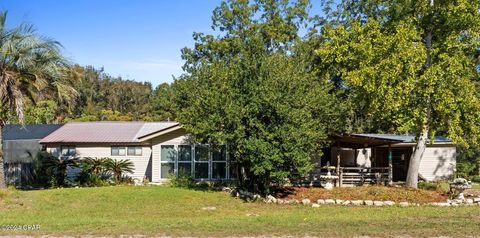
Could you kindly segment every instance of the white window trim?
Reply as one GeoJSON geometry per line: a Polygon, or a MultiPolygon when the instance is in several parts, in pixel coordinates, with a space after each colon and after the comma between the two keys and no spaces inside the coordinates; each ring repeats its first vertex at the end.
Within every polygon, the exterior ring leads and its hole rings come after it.
{"type": "Polygon", "coordinates": [[[225,148],[225,152],[226,160],[213,161],[213,152],[210,148],[208,144],[175,144],[159,144],[159,151],[159,173],[160,181],[167,181],[169,178],[162,178],[162,164],[169,163],[174,163],[174,175],[178,177],[178,164],[181,163],[185,164],[190,163],[191,165],[191,175],[194,180],[201,181],[221,181],[230,179],[228,144],[225,148]],[[175,153],[175,159],[173,162],[169,161],[162,161],[161,154],[162,146],[173,146],[175,153]],[[225,163],[225,178],[217,179],[212,178],[213,170],[212,163],[225,163]],[[179,161],[179,146],[184,146],[186,145],[191,146],[191,161],[179,161]],[[196,164],[208,164],[208,178],[196,178],[195,175],[196,164]],[[208,151],[208,160],[203,160],[199,161],[195,160],[195,154],[197,146],[207,147],[208,151]]]}
{"type": "Polygon", "coordinates": [[[126,156],[142,156],[143,154],[143,146],[126,146],[126,156]],[[128,149],[130,148],[134,148],[134,153],[133,155],[129,155],[128,153],[128,149]],[[140,148],[140,154],[136,154],[137,150],[137,148],[140,148]]]}
{"type": "Polygon", "coordinates": [[[174,165],[174,170],[173,172],[176,177],[177,175],[177,166],[178,156],[177,145],[173,144],[164,144],[160,145],[160,159],[159,171],[160,173],[160,180],[168,180],[168,175],[164,178],[162,178],[162,164],[169,164],[173,163],[174,165]],[[173,146],[175,155],[174,161],[163,161],[161,157],[162,155],[162,147],[164,146],[173,146]]]}
{"type": "Polygon", "coordinates": [[[190,176],[193,177],[194,177],[194,171],[195,173],[194,166],[194,162],[195,164],[194,157],[194,145],[188,144],[176,144],[175,147],[177,155],[175,162],[175,176],[178,176],[179,168],[178,169],[178,164],[187,164],[189,163],[191,168],[190,171],[190,176]],[[190,161],[181,161],[179,160],[180,156],[180,152],[179,147],[181,146],[190,146],[190,161]]]}

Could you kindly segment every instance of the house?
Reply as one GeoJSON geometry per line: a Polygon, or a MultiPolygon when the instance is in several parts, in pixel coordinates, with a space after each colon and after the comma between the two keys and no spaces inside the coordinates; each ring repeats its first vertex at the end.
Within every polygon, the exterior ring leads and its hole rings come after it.
{"type": "Polygon", "coordinates": [[[227,162],[227,155],[225,146],[212,152],[206,145],[197,145],[190,143],[189,136],[179,123],[175,122],[70,122],[42,139],[40,143],[46,146],[46,150],[56,156],[65,157],[75,156],[80,157],[109,157],[115,159],[130,159],[134,165],[134,171],[130,176],[138,181],[148,180],[154,182],[163,182],[171,175],[192,175],[195,179],[206,180],[224,180],[232,177],[227,162]]]}
{"type": "Polygon", "coordinates": [[[19,184],[29,176],[26,168],[30,166],[32,159],[42,148],[42,145],[38,142],[46,136],[61,127],[63,125],[55,124],[22,125],[14,124],[7,124],[2,132],[3,140],[4,163],[7,182],[9,184],[19,184]]]}
{"type": "MultiPolygon", "coordinates": [[[[378,175],[382,176],[389,182],[405,181],[409,165],[410,158],[415,148],[415,137],[411,135],[373,134],[341,134],[332,137],[332,147],[324,150],[325,156],[317,169],[316,173],[320,174],[323,168],[327,163],[335,167],[336,173],[340,176],[339,181],[340,185],[357,185],[377,179],[378,175]]],[[[456,145],[450,140],[441,136],[436,136],[431,143],[429,142],[421,160],[419,172],[419,178],[426,181],[448,180],[454,177],[456,165],[456,145]]]]}
{"type": "MultiPolygon", "coordinates": [[[[170,175],[184,174],[200,180],[224,180],[235,178],[235,169],[228,163],[229,157],[226,146],[213,150],[206,145],[193,144],[188,134],[178,122],[73,122],[67,124],[45,137],[39,142],[46,146],[47,151],[57,156],[66,157],[74,156],[81,157],[110,157],[114,159],[128,159],[132,161],[135,167],[134,171],[130,176],[139,181],[147,180],[154,182],[162,182],[168,179],[170,175]]],[[[382,134],[344,134],[332,136],[332,147],[325,150],[323,158],[317,161],[317,170],[312,173],[312,180],[318,180],[318,176],[325,173],[324,167],[327,163],[335,167],[334,175],[339,175],[338,185],[356,185],[378,181],[381,177],[389,182],[398,181],[404,181],[407,173],[409,159],[415,145],[413,136],[405,136],[382,134]]],[[[456,148],[454,143],[443,137],[436,137],[433,144],[429,144],[423,156],[420,169],[420,177],[425,180],[430,181],[449,178],[454,175],[456,159],[456,148]]]]}

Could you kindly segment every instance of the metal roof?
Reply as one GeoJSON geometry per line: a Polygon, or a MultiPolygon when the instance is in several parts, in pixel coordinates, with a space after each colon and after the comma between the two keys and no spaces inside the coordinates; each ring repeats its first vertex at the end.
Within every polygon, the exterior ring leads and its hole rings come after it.
{"type": "Polygon", "coordinates": [[[141,136],[156,132],[177,124],[177,122],[72,122],[66,124],[61,128],[55,131],[41,140],[40,143],[141,143],[138,139],[141,136]]]}
{"type": "MultiPolygon", "coordinates": [[[[404,143],[414,143],[415,141],[415,136],[413,135],[405,135],[385,134],[375,134],[371,133],[373,134],[354,134],[352,135],[364,136],[373,138],[384,139],[399,140],[403,142],[404,143]]],[[[437,143],[450,143],[453,142],[449,139],[443,136],[435,136],[434,138],[434,142],[437,143]]]]}
{"type": "Polygon", "coordinates": [[[374,147],[386,145],[390,145],[402,143],[404,141],[390,138],[380,138],[372,136],[357,134],[338,134],[333,136],[332,137],[335,145],[346,148],[352,148],[357,149],[361,148],[374,147]]]}
{"type": "Polygon", "coordinates": [[[149,123],[145,123],[143,127],[141,129],[136,136],[137,139],[163,130],[169,128],[173,126],[179,125],[179,123],[177,122],[147,122],[149,123]]]}
{"type": "Polygon", "coordinates": [[[4,140],[40,140],[54,131],[62,127],[62,124],[29,124],[25,125],[15,124],[8,124],[4,126],[4,130],[2,133],[4,140]]]}

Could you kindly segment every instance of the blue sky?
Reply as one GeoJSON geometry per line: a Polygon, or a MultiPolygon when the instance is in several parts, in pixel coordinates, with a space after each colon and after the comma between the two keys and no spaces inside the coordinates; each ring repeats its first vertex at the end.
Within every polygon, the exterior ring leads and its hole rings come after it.
{"type": "Polygon", "coordinates": [[[103,66],[106,72],[114,76],[120,76],[141,81],[149,81],[156,85],[163,82],[172,82],[172,75],[177,76],[181,74],[181,67],[182,63],[180,49],[184,47],[193,45],[192,35],[193,31],[204,32],[210,32],[211,18],[211,13],[220,0],[203,1],[193,0],[144,0],[140,1],[126,0],[73,0],[69,1],[47,0],[5,0],[0,2],[0,9],[8,11],[7,25],[13,26],[26,21],[34,24],[40,34],[51,37],[59,41],[64,47],[65,54],[71,61],[84,65],[103,66]]]}
{"type": "Polygon", "coordinates": [[[144,0],[140,1],[130,0],[71,0],[67,1],[49,0],[2,0],[0,4],[0,9],[8,11],[7,26],[15,26],[25,21],[34,24],[40,34],[51,37],[59,41],[64,47],[65,55],[73,62],[83,65],[103,66],[106,72],[114,76],[119,76],[140,81],[150,81],[155,86],[164,82],[173,82],[172,76],[179,76],[182,71],[181,48],[193,46],[192,33],[197,32],[212,33],[211,27],[211,14],[214,8],[219,4],[221,0],[144,0]]]}

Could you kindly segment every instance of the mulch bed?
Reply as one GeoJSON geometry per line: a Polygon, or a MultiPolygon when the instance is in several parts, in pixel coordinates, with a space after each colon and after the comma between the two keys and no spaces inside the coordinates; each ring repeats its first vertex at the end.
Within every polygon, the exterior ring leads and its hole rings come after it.
{"type": "Polygon", "coordinates": [[[401,187],[369,186],[364,187],[336,188],[332,190],[327,190],[322,188],[302,187],[286,187],[277,190],[274,196],[278,198],[289,199],[295,199],[299,200],[307,198],[314,202],[320,199],[331,199],[354,200],[369,200],[386,201],[403,202],[405,201],[415,203],[445,202],[448,198],[448,194],[442,194],[438,192],[419,189],[413,189],[401,187]]]}

